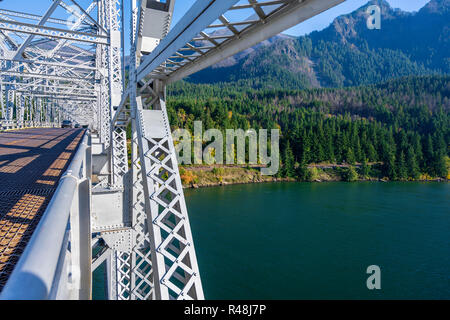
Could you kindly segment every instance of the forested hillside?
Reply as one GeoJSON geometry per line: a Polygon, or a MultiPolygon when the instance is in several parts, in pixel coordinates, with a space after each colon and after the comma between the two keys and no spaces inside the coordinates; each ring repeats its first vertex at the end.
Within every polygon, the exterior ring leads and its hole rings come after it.
{"type": "Polygon", "coordinates": [[[228,129],[263,129],[279,128],[281,132],[281,177],[303,180],[319,180],[318,171],[331,168],[346,180],[371,178],[396,180],[448,178],[450,133],[450,0],[432,0],[418,12],[409,13],[391,8],[385,0],[376,0],[369,3],[353,13],[339,17],[327,29],[297,38],[279,35],[266,42],[170,86],[168,104],[170,121],[174,128],[186,128],[193,131],[193,121],[202,120],[205,129],[213,128],[228,129]],[[366,7],[372,4],[380,5],[382,13],[382,30],[369,30],[366,25],[366,7]]]}
{"type": "MultiPolygon", "coordinates": [[[[283,167],[279,175],[306,180],[311,173],[306,167],[312,163],[322,163],[358,165],[360,176],[387,177],[391,179],[404,180],[409,178],[418,179],[425,174],[432,177],[446,177],[448,173],[446,163],[450,138],[450,76],[428,76],[426,77],[409,77],[390,81],[382,84],[338,89],[289,90],[273,89],[256,90],[238,86],[198,85],[181,82],[172,85],[169,89],[168,107],[170,121],[174,128],[185,128],[193,131],[193,121],[202,120],[205,129],[214,128],[240,128],[244,129],[277,128],[281,129],[281,150],[283,167]]],[[[352,168],[348,174],[351,179],[352,168]]]]}
{"type": "Polygon", "coordinates": [[[353,86],[378,83],[391,79],[411,75],[450,74],[450,0],[432,0],[418,12],[410,13],[391,8],[385,0],[374,0],[353,13],[339,17],[327,29],[297,38],[280,36],[271,39],[271,45],[260,46],[217,65],[191,76],[188,81],[196,83],[237,83],[241,86],[256,88],[286,88],[295,89],[308,88],[353,86]],[[381,30],[369,30],[366,25],[366,7],[372,4],[380,5],[382,12],[382,23],[381,30]]]}

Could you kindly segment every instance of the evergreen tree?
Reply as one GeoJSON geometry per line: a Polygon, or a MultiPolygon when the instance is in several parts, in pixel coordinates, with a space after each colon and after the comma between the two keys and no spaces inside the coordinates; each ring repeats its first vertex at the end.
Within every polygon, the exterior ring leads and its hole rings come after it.
{"type": "Polygon", "coordinates": [[[363,178],[367,178],[369,175],[369,169],[370,171],[368,164],[367,165],[367,160],[364,155],[361,167],[361,174],[363,178]]]}
{"type": "Polygon", "coordinates": [[[284,158],[283,169],[283,176],[286,177],[294,177],[295,171],[295,161],[294,156],[292,150],[290,146],[289,140],[288,140],[284,149],[284,153],[283,160],[284,158]]]}
{"type": "Polygon", "coordinates": [[[422,148],[422,145],[420,135],[416,132],[415,132],[412,140],[415,158],[416,158],[417,164],[420,167],[425,168],[426,166],[424,163],[422,148]]]}
{"type": "Polygon", "coordinates": [[[407,161],[408,173],[409,177],[414,178],[412,179],[417,179],[420,177],[420,173],[418,164],[412,147],[410,146],[408,149],[407,157],[407,161]]]}
{"type": "Polygon", "coordinates": [[[355,150],[354,152],[355,158],[357,162],[362,162],[364,157],[363,156],[363,152],[361,146],[359,137],[358,137],[354,140],[356,140],[354,150],[355,150]]]}
{"type": "Polygon", "coordinates": [[[332,163],[333,163],[337,160],[335,158],[333,144],[332,139],[331,137],[327,137],[326,148],[325,146],[326,160],[327,160],[332,163]]]}
{"type": "Polygon", "coordinates": [[[310,137],[306,132],[306,130],[303,130],[303,134],[302,149],[301,161],[303,161],[307,163],[309,163],[311,158],[311,142],[310,137]]]}
{"type": "Polygon", "coordinates": [[[435,149],[433,157],[432,170],[435,174],[436,176],[441,177],[446,177],[447,175],[447,167],[445,159],[446,153],[446,145],[442,134],[437,134],[435,140],[435,149]]]}
{"type": "Polygon", "coordinates": [[[369,142],[368,145],[368,160],[374,162],[372,161],[376,161],[378,158],[378,156],[376,151],[372,143],[369,142]]]}
{"type": "Polygon", "coordinates": [[[390,179],[394,179],[396,178],[395,163],[395,154],[392,149],[391,151],[392,146],[387,142],[383,140],[382,147],[382,152],[383,170],[383,174],[390,178],[390,179]]]}
{"type": "Polygon", "coordinates": [[[296,169],[296,177],[301,181],[308,181],[309,177],[309,175],[308,166],[306,162],[302,161],[296,169]]]}
{"type": "Polygon", "coordinates": [[[402,180],[406,180],[408,176],[408,170],[406,166],[405,160],[405,156],[403,152],[404,151],[401,151],[397,162],[397,171],[396,169],[398,179],[402,180]]]}
{"type": "Polygon", "coordinates": [[[426,140],[424,154],[424,161],[427,165],[427,171],[430,175],[434,175],[433,165],[434,155],[434,151],[433,147],[432,138],[430,134],[428,134],[426,140]]]}
{"type": "Polygon", "coordinates": [[[435,175],[436,176],[445,178],[448,174],[448,171],[446,163],[445,156],[442,152],[443,151],[439,151],[435,152],[435,155],[432,167],[433,167],[433,170],[432,170],[435,175]]]}
{"type": "Polygon", "coordinates": [[[355,165],[355,161],[356,161],[354,153],[352,148],[350,146],[347,150],[346,157],[346,162],[353,165],[354,163],[355,165]]]}
{"type": "Polygon", "coordinates": [[[345,171],[344,176],[344,180],[348,182],[352,182],[357,181],[358,177],[358,175],[356,171],[354,166],[349,166],[345,171]]]}

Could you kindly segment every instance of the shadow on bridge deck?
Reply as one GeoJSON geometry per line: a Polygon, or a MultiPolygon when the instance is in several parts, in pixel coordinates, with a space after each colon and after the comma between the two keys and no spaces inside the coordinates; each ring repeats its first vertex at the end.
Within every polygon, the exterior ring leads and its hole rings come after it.
{"type": "Polygon", "coordinates": [[[73,129],[53,129],[29,129],[0,133],[0,291],[1,291],[25,247],[47,206],[57,186],[59,179],[66,169],[77,148],[85,130],[73,129]]]}

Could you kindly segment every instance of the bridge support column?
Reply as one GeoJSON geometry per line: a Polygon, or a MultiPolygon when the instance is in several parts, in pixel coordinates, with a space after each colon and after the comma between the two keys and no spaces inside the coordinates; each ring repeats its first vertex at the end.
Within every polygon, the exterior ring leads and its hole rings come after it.
{"type": "Polygon", "coordinates": [[[110,50],[106,57],[104,48],[96,52],[102,66],[108,70],[108,76],[100,75],[102,90],[107,85],[109,92],[101,91],[100,104],[111,100],[111,106],[100,105],[98,111],[101,121],[99,142],[103,142],[103,151],[99,150],[97,161],[107,151],[106,157],[111,160],[96,167],[94,159],[94,167],[102,177],[107,175],[108,179],[93,189],[93,232],[98,233],[103,240],[101,254],[93,261],[96,266],[108,255],[106,263],[107,271],[108,299],[132,299],[204,299],[204,297],[178,166],[165,104],[165,82],[150,79],[148,83],[136,82],[137,57],[140,53],[137,44],[139,36],[140,16],[136,1],[132,1],[132,14],[131,59],[128,91],[121,101],[117,99],[122,91],[121,84],[120,52],[117,45],[118,11],[118,0],[103,0],[99,11],[109,13],[99,19],[110,29],[110,50]],[[131,121],[131,169],[129,165],[126,130],[131,121]],[[107,132],[111,134],[106,138],[102,135],[107,132]]]}
{"type": "Polygon", "coordinates": [[[166,109],[164,83],[154,79],[152,88],[148,87],[145,93],[136,97],[136,123],[145,205],[145,210],[147,214],[147,223],[151,252],[151,262],[155,295],[155,299],[204,299],[203,291],[190,226],[177,160],[166,109]]]}
{"type": "Polygon", "coordinates": [[[10,90],[12,89],[10,88],[7,89],[6,97],[7,101],[5,102],[7,103],[6,110],[6,117],[7,121],[12,122],[13,120],[14,110],[15,106],[14,95],[14,91],[10,90]]]}
{"type": "Polygon", "coordinates": [[[5,100],[4,91],[4,87],[1,83],[0,86],[0,110],[1,114],[0,119],[5,119],[6,110],[5,107],[5,100]]]}
{"type": "Polygon", "coordinates": [[[18,97],[17,98],[16,115],[17,125],[19,128],[23,128],[24,126],[24,98],[22,94],[20,94],[16,96],[18,97]]]}

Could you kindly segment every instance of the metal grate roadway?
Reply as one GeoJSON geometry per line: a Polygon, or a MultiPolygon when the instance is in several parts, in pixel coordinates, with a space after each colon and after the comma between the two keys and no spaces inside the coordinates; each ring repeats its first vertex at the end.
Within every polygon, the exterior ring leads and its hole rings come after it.
{"type": "Polygon", "coordinates": [[[53,194],[57,187],[59,179],[66,169],[72,158],[84,133],[84,130],[51,128],[52,129],[31,129],[12,131],[0,133],[0,292],[4,285],[32,235],[53,194]]]}

